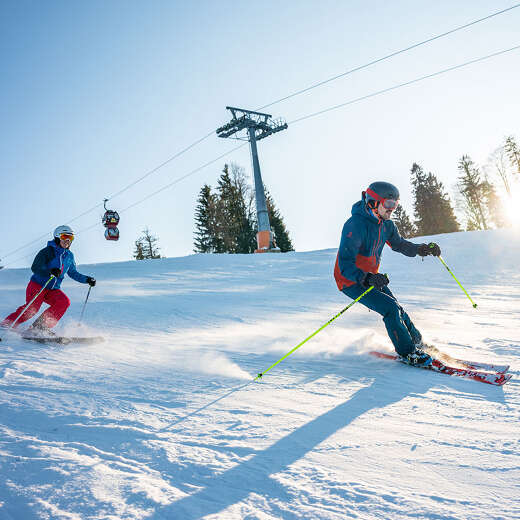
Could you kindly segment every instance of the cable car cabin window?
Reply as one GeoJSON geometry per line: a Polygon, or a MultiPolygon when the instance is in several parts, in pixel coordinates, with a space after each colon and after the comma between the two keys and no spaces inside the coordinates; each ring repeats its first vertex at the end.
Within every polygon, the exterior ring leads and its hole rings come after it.
{"type": "Polygon", "coordinates": [[[107,227],[116,227],[118,224],[120,220],[119,214],[115,211],[109,210],[107,210],[104,215],[102,221],[104,226],[107,227]]]}
{"type": "Polygon", "coordinates": [[[115,227],[110,227],[105,230],[105,238],[108,240],[112,240],[117,241],[119,238],[119,230],[115,227]]]}

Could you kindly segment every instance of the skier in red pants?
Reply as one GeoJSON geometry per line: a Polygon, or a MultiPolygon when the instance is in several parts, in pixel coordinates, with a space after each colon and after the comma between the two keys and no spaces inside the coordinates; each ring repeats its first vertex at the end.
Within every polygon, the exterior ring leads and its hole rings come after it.
{"type": "Polygon", "coordinates": [[[25,333],[32,336],[51,336],[55,334],[49,330],[54,327],[65,313],[70,304],[69,298],[59,288],[66,273],[74,280],[94,286],[97,281],[92,277],[81,274],[76,269],[73,253],[69,249],[74,238],[74,233],[70,227],[63,225],[56,228],[54,232],[54,239],[36,255],[31,268],[34,273],[26,289],[26,303],[4,319],[0,326],[6,328],[15,328],[20,324],[32,318],[39,310],[43,302],[51,306],[39,316],[25,333]]]}

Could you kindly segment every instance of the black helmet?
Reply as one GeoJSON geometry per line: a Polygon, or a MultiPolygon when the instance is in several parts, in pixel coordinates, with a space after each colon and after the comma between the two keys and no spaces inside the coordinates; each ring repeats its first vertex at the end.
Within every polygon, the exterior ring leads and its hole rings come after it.
{"type": "MultiPolygon", "coordinates": [[[[382,181],[378,181],[370,184],[366,191],[362,193],[363,199],[368,206],[373,208],[377,207],[377,202],[382,202],[386,199],[397,202],[400,196],[399,191],[395,186],[390,183],[382,181]]],[[[395,203],[393,207],[398,206],[395,203]]]]}

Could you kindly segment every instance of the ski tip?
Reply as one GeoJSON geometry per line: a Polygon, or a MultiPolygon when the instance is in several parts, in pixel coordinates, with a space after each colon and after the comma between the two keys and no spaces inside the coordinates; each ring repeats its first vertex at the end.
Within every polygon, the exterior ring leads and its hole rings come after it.
{"type": "Polygon", "coordinates": [[[498,386],[502,386],[508,382],[512,379],[512,375],[510,374],[501,374],[499,378],[496,379],[496,383],[498,386]]]}

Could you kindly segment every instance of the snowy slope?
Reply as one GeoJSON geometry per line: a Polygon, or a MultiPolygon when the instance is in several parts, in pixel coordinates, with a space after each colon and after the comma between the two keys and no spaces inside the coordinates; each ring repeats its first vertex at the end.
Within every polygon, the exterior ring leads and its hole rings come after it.
{"type": "MultiPolygon", "coordinates": [[[[80,271],[98,278],[78,334],[105,334],[107,342],[93,346],[50,346],[28,343],[11,333],[0,345],[0,519],[282,519],[407,518],[449,519],[520,518],[520,321],[519,234],[510,230],[437,235],[445,259],[480,306],[475,310],[436,258],[411,259],[386,250],[381,271],[389,273],[392,288],[427,339],[452,354],[477,360],[490,360],[512,364],[513,381],[501,388],[425,371],[368,356],[369,349],[391,350],[380,317],[358,304],[256,383],[252,379],[349,303],[336,288],[332,275],[336,251],[244,256],[204,255],[148,261],[79,266],[80,271]]],[[[4,316],[19,304],[30,272],[22,270],[0,270],[0,316],[4,316]]],[[[74,302],[59,328],[65,333],[74,333],[87,287],[66,279],[63,287],[74,302]]]]}

